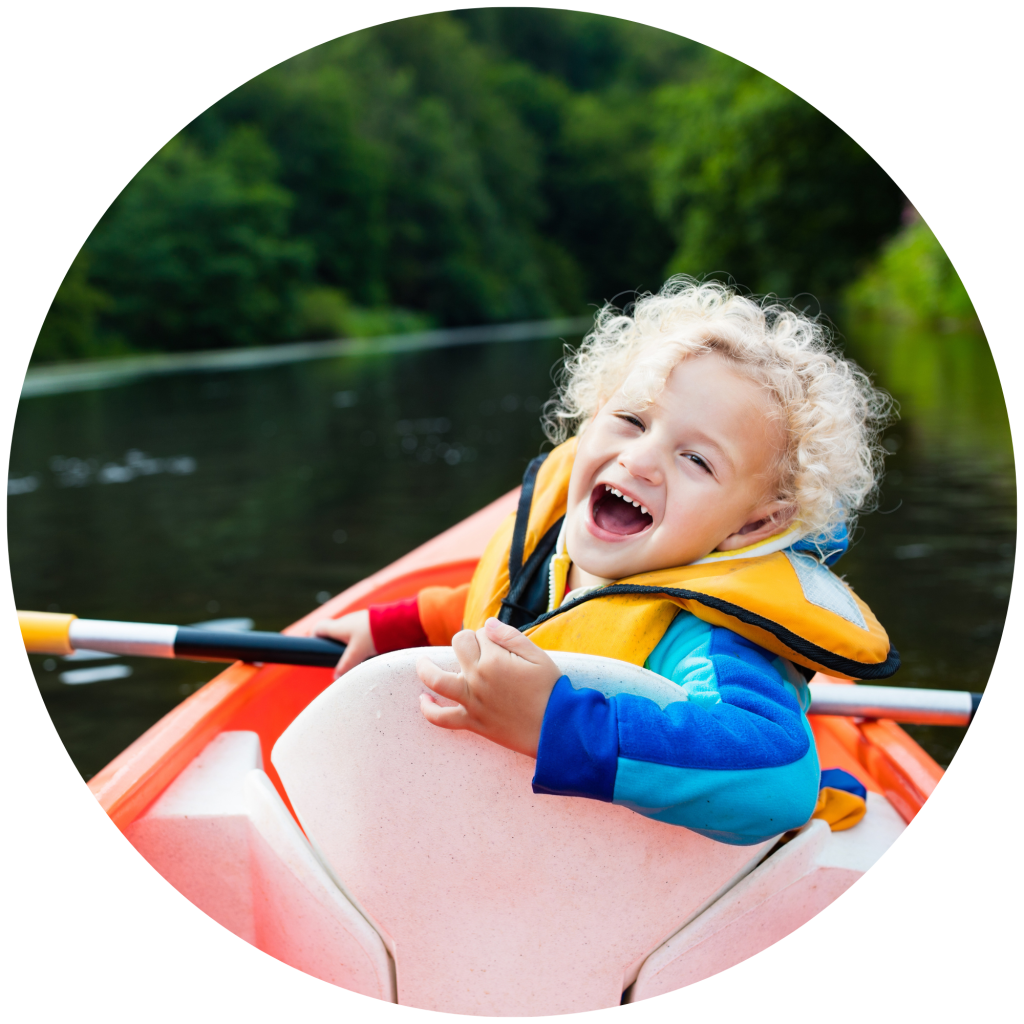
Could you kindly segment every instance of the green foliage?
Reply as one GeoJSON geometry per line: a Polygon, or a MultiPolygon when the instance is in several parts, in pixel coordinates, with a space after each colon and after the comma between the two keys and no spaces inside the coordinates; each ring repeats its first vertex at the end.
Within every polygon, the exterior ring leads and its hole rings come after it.
{"type": "Polygon", "coordinates": [[[238,124],[258,125],[279,158],[279,181],[292,197],[292,233],[308,241],[314,255],[313,276],[327,283],[344,282],[361,301],[375,303],[386,298],[379,288],[379,279],[386,254],[385,207],[388,171],[379,148],[361,134],[356,123],[357,98],[353,94],[352,80],[343,63],[325,58],[337,42],[303,54],[256,77],[207,110],[184,133],[207,150],[215,147],[238,124]]]}
{"type": "Polygon", "coordinates": [[[565,306],[574,311],[632,290],[658,289],[675,241],[655,208],[651,186],[651,147],[654,137],[649,98],[653,86],[693,75],[702,65],[707,50],[692,41],[627,21],[563,10],[520,8],[490,8],[456,12],[493,55],[497,86],[539,143],[543,171],[540,186],[545,210],[537,228],[556,249],[548,271],[565,306]]]}
{"type": "Polygon", "coordinates": [[[58,361],[91,358],[120,354],[125,350],[125,346],[109,341],[105,344],[97,338],[96,328],[97,316],[112,305],[111,298],[88,283],[89,255],[84,249],[79,252],[68,271],[43,323],[33,354],[33,361],[58,361]]]}
{"type": "Polygon", "coordinates": [[[139,348],[164,350],[253,345],[294,331],[296,288],[304,276],[312,256],[308,243],[289,238],[290,193],[275,183],[276,157],[258,130],[249,126],[233,129],[209,157],[185,136],[173,139],[142,170],[111,207],[89,240],[95,278],[115,301],[106,318],[109,329],[139,348]]]}
{"type": "Polygon", "coordinates": [[[899,326],[939,329],[948,333],[959,330],[980,331],[980,322],[964,286],[940,244],[926,223],[915,215],[913,219],[885,245],[876,261],[847,289],[845,297],[850,316],[859,322],[880,321],[899,326]]]}
{"type": "Polygon", "coordinates": [[[435,325],[428,316],[394,307],[371,309],[353,305],[347,295],[339,289],[323,286],[316,286],[301,291],[299,299],[298,316],[301,336],[308,338],[326,340],[344,337],[371,337],[427,330],[435,325]]]}
{"type": "Polygon", "coordinates": [[[658,135],[654,159],[654,182],[659,209],[676,234],[678,246],[669,269],[696,275],[726,273],[753,291],[790,297],[808,290],[827,303],[898,224],[903,198],[898,188],[872,159],[830,120],[794,94],[746,66],[719,56],[709,61],[707,74],[687,84],[664,86],[656,96],[658,135]]]}
{"type": "Polygon", "coordinates": [[[606,92],[612,90],[644,91],[669,80],[688,77],[708,52],[700,43],[634,22],[588,13],[546,8],[492,8],[458,10],[452,14],[469,27],[473,38],[493,51],[562,83],[574,92],[606,92]]]}
{"type": "Polygon", "coordinates": [[[750,288],[788,293],[809,288],[825,296],[852,277],[855,267],[897,223],[900,197],[892,182],[836,126],[772,81],[688,40],[623,20],[560,10],[489,7],[390,22],[316,47],[254,78],[204,112],[151,160],[104,215],[55,301],[35,357],[53,359],[131,349],[207,348],[573,314],[635,290],[658,289],[669,270],[725,271],[750,288]]]}
{"type": "Polygon", "coordinates": [[[499,87],[538,142],[543,173],[540,185],[542,208],[536,231],[549,249],[543,253],[549,277],[564,309],[574,312],[613,297],[626,289],[657,289],[662,282],[665,264],[673,249],[673,239],[656,214],[651,192],[649,157],[653,133],[644,107],[628,92],[575,94],[557,79],[540,75],[524,65],[511,63],[500,66],[499,87]]]}
{"type": "Polygon", "coordinates": [[[926,223],[914,216],[883,248],[879,255],[844,292],[848,350],[864,365],[872,368],[896,397],[925,440],[938,449],[973,454],[986,451],[995,461],[1012,459],[1012,446],[999,376],[978,319],[966,291],[948,257],[926,223]]]}
{"type": "Polygon", "coordinates": [[[281,181],[297,196],[294,230],[311,242],[317,255],[315,274],[320,282],[347,290],[357,302],[370,306],[393,305],[419,310],[443,323],[455,324],[549,315],[561,309],[547,282],[546,267],[531,245],[540,204],[537,185],[540,173],[534,140],[495,88],[484,52],[467,39],[465,29],[449,16],[428,16],[393,23],[327,43],[252,80],[202,116],[190,131],[202,138],[215,139],[233,123],[258,123],[282,158],[281,181]]]}

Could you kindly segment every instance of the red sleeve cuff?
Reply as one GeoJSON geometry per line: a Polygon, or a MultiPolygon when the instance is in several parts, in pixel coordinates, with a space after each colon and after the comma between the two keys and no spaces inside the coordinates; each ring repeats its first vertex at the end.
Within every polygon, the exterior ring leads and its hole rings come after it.
{"type": "Polygon", "coordinates": [[[396,650],[415,647],[428,646],[428,640],[421,624],[418,608],[418,598],[414,597],[386,604],[374,605],[369,606],[370,629],[375,649],[380,654],[396,650]]]}

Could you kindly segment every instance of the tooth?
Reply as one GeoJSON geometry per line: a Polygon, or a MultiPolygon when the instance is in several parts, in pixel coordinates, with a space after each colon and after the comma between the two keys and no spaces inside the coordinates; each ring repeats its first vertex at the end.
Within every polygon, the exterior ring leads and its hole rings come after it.
{"type": "Polygon", "coordinates": [[[605,485],[605,489],[606,491],[610,491],[611,489],[609,485],[605,485]]]}
{"type": "Polygon", "coordinates": [[[639,507],[639,502],[635,500],[632,500],[632,505],[636,507],[639,507]]]}
{"type": "Polygon", "coordinates": [[[617,496],[622,497],[622,492],[617,489],[613,487],[614,488],[611,488],[612,493],[617,496]]]}
{"type": "Polygon", "coordinates": [[[647,514],[648,511],[647,508],[641,505],[640,507],[643,514],[647,514]]]}

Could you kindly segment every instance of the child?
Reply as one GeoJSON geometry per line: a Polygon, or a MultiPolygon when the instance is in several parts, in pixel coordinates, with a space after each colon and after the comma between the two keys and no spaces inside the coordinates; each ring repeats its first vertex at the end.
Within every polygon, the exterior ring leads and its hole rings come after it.
{"type": "Polygon", "coordinates": [[[316,632],[348,643],[336,674],[377,653],[404,647],[452,644],[462,672],[444,673],[424,657],[417,672],[432,692],[456,702],[452,708],[422,696],[422,714],[439,727],[470,730],[537,760],[533,791],[612,801],[727,843],[754,844],[806,823],[818,804],[820,771],[807,717],[807,679],[816,671],[870,680],[892,675],[900,661],[870,610],[827,568],[844,552],[854,515],[873,497],[881,453],[876,439],[890,406],[861,371],[834,351],[821,324],[780,306],[761,305],[717,283],[679,277],[637,302],[630,316],[605,306],[582,346],[567,361],[558,398],[546,418],[549,436],[560,444],[527,469],[517,512],[496,532],[466,587],[425,589],[416,597],[319,624],[316,632]],[[680,685],[680,700],[665,707],[642,697],[575,688],[546,651],[593,653],[642,665],[680,685]]]}

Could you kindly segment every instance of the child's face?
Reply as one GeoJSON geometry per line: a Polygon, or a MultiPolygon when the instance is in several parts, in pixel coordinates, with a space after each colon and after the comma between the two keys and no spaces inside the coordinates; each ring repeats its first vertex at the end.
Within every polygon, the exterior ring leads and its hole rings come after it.
{"type": "Polygon", "coordinates": [[[566,536],[568,554],[582,571],[604,579],[618,579],[634,574],[688,564],[718,549],[735,549],[764,539],[785,528],[789,510],[773,496],[773,468],[785,443],[785,431],[768,398],[756,384],[740,374],[724,359],[712,353],[688,358],[675,367],[654,403],[643,410],[629,406],[618,391],[605,403],[581,435],[569,485],[566,536]],[[774,513],[776,522],[764,522],[774,513]]]}

